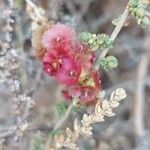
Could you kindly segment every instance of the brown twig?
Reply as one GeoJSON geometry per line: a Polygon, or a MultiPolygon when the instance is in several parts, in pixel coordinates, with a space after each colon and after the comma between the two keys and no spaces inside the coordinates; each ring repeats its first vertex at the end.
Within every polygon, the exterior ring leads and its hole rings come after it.
{"type": "Polygon", "coordinates": [[[134,123],[133,121],[134,125],[134,128],[135,134],[137,138],[142,137],[144,134],[144,117],[143,119],[144,115],[144,102],[145,96],[144,92],[145,84],[145,79],[147,72],[148,68],[148,64],[149,60],[148,61],[148,56],[145,52],[142,57],[140,62],[139,65],[137,72],[136,87],[134,103],[133,115],[134,123]]]}
{"type": "MultiPolygon", "coordinates": [[[[136,88],[134,100],[133,108],[133,116],[134,121],[133,123],[135,131],[134,129],[134,131],[136,140],[143,139],[143,138],[145,135],[144,118],[144,112],[145,94],[145,88],[148,81],[146,78],[148,72],[149,60],[149,49],[146,48],[149,46],[149,30],[146,30],[145,34],[146,34],[144,45],[146,52],[144,52],[140,61],[137,71],[137,77],[135,82],[136,84],[136,88]]],[[[137,146],[139,143],[138,141],[137,146]]]]}

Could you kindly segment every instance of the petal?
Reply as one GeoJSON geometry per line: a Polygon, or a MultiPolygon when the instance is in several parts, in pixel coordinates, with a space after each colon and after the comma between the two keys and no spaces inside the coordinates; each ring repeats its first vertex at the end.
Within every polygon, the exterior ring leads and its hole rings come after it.
{"type": "Polygon", "coordinates": [[[54,76],[56,74],[56,70],[53,68],[51,64],[44,62],[43,63],[43,68],[44,72],[45,72],[50,76],[54,76]]]}
{"type": "Polygon", "coordinates": [[[71,28],[68,26],[58,23],[56,24],[51,28],[44,33],[42,40],[43,46],[48,49],[52,49],[58,46],[59,47],[63,47],[67,48],[69,45],[69,48],[71,44],[72,45],[75,38],[75,31],[71,28]]]}
{"type": "Polygon", "coordinates": [[[56,79],[59,83],[72,86],[72,85],[76,85],[78,81],[78,77],[73,78],[69,76],[67,71],[65,69],[61,68],[57,71],[56,78],[56,79]]]}

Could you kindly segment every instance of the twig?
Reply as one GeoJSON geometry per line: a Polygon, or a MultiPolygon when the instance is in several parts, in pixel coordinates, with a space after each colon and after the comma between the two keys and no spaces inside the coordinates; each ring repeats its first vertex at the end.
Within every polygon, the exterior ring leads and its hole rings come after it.
{"type": "Polygon", "coordinates": [[[70,104],[66,112],[64,117],[61,119],[60,120],[56,125],[54,129],[55,130],[61,127],[67,119],[68,118],[73,107],[73,104],[70,104]]]}
{"type": "Polygon", "coordinates": [[[137,72],[137,76],[138,74],[136,81],[136,88],[137,86],[135,93],[134,107],[133,112],[134,126],[135,134],[137,138],[142,137],[144,134],[144,117],[143,119],[144,115],[143,113],[144,111],[144,102],[145,96],[144,92],[145,84],[145,78],[147,73],[148,67],[148,61],[149,63],[148,59],[149,59],[147,54],[146,53],[142,56],[137,72]]]}
{"type": "Polygon", "coordinates": [[[25,0],[30,7],[33,8],[34,12],[38,18],[43,18],[43,16],[39,10],[39,8],[30,0],[25,0]]]}
{"type": "MultiPolygon", "coordinates": [[[[112,33],[110,37],[110,39],[114,42],[116,38],[120,32],[128,17],[129,13],[129,7],[127,6],[122,15],[118,23],[112,33]]],[[[95,69],[98,70],[99,68],[99,63],[100,59],[105,57],[109,50],[108,48],[104,50],[103,50],[97,59],[95,65],[95,69]]]]}
{"type": "MultiPolygon", "coordinates": [[[[115,41],[116,38],[120,32],[122,28],[126,21],[129,14],[129,10],[128,6],[127,6],[122,15],[118,23],[112,33],[110,37],[111,40],[114,41],[115,41]]],[[[98,62],[101,58],[105,57],[109,50],[110,49],[106,49],[104,50],[103,50],[99,58],[98,57],[98,62]]]]}

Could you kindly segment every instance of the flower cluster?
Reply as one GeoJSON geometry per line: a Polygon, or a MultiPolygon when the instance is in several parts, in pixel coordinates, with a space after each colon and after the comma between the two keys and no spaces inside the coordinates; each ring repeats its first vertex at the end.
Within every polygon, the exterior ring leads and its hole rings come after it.
{"type": "Polygon", "coordinates": [[[64,96],[68,101],[72,101],[74,99],[79,100],[77,101],[81,104],[87,104],[95,102],[98,97],[98,95],[100,88],[99,74],[95,69],[94,71],[93,67],[95,60],[95,55],[94,53],[88,45],[86,45],[79,40],[75,31],[75,30],[70,27],[63,24],[58,23],[54,24],[48,28],[43,32],[39,42],[41,42],[40,52],[39,50],[38,53],[40,53],[40,58],[42,61],[43,65],[43,69],[46,74],[56,79],[56,81],[64,86],[62,93],[64,96]]]}

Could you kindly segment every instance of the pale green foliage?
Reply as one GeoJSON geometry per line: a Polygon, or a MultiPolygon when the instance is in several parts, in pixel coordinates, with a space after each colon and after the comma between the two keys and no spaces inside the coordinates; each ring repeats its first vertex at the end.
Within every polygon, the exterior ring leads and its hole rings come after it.
{"type": "Polygon", "coordinates": [[[63,117],[64,116],[68,106],[66,102],[65,101],[61,101],[57,103],[56,106],[57,113],[59,117],[63,117]]]}
{"type": "Polygon", "coordinates": [[[52,130],[49,134],[49,136],[54,137],[55,135],[59,135],[64,134],[64,133],[65,132],[60,129],[55,129],[57,130],[52,130]]]}
{"type": "Polygon", "coordinates": [[[129,3],[130,10],[132,15],[136,17],[137,21],[137,23],[143,27],[150,26],[150,20],[145,14],[145,10],[147,7],[149,3],[149,0],[130,0],[129,3]]]}
{"type": "Polygon", "coordinates": [[[109,57],[102,58],[99,63],[100,67],[106,70],[111,70],[117,67],[118,66],[118,62],[116,58],[113,56],[107,56],[109,57]]]}
{"type": "Polygon", "coordinates": [[[101,49],[111,48],[113,43],[113,42],[108,35],[104,34],[99,34],[95,35],[97,34],[92,34],[88,32],[83,32],[79,35],[81,40],[90,47],[92,51],[94,51],[100,48],[101,49]]]}
{"type": "Polygon", "coordinates": [[[33,143],[33,150],[42,150],[44,147],[44,141],[42,137],[38,136],[39,137],[35,137],[33,143]]]}

